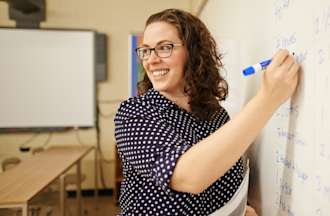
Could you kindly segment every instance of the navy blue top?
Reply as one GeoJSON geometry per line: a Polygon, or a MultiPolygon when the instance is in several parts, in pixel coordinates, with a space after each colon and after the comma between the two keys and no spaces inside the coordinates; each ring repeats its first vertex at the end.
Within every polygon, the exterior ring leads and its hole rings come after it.
{"type": "Polygon", "coordinates": [[[178,192],[170,188],[169,184],[178,158],[191,147],[209,135],[230,119],[226,111],[222,109],[214,120],[210,121],[202,121],[198,120],[190,113],[184,110],[163,96],[157,91],[151,89],[143,96],[131,98],[121,104],[119,109],[115,117],[115,134],[119,155],[123,164],[123,173],[124,179],[121,186],[120,199],[121,215],[169,215],[173,216],[178,215],[196,215],[200,216],[204,215],[208,215],[225,205],[235,193],[243,179],[243,163],[241,159],[224,175],[203,192],[197,195],[189,193],[178,192]]]}

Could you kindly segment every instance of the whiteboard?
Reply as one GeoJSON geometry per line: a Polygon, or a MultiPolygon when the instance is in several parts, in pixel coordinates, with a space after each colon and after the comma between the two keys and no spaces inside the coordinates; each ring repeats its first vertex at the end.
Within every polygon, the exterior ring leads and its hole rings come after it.
{"type": "Polygon", "coordinates": [[[95,119],[95,87],[94,74],[95,70],[94,49],[94,32],[90,31],[41,30],[23,29],[12,29],[4,28],[0,30],[0,128],[34,128],[57,127],[89,127],[94,125],[95,119]]]}
{"type": "Polygon", "coordinates": [[[259,215],[270,216],[326,216],[330,215],[330,128],[328,124],[330,120],[330,58],[330,1],[320,0],[252,0],[248,1],[242,0],[209,0],[201,13],[201,17],[215,37],[221,50],[223,44],[229,56],[235,56],[236,60],[224,56],[224,61],[229,84],[234,86],[229,93],[228,104],[243,105],[255,94],[259,87],[260,81],[260,72],[250,77],[239,78],[236,74],[242,74],[241,69],[247,66],[270,58],[278,48],[287,48],[290,52],[294,52],[302,67],[298,90],[291,100],[282,105],[272,117],[249,151],[252,166],[249,197],[251,204],[256,207],[259,215]]]}

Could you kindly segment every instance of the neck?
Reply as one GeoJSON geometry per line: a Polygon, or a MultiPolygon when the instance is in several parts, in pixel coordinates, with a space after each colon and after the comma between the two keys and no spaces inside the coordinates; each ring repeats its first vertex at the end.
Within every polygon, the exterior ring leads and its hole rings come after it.
{"type": "Polygon", "coordinates": [[[185,93],[181,92],[179,93],[173,94],[166,92],[160,92],[162,95],[173,102],[181,108],[189,112],[191,112],[191,109],[189,103],[189,96],[185,93]]]}

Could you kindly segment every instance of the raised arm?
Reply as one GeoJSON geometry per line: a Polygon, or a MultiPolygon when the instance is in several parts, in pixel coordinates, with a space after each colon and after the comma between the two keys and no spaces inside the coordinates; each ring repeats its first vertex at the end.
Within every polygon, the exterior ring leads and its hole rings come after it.
{"type": "Polygon", "coordinates": [[[279,50],[273,57],[271,63],[263,74],[261,86],[258,92],[238,114],[215,132],[192,147],[179,158],[173,173],[170,184],[171,188],[178,191],[187,192],[197,194],[202,192],[220,177],[225,174],[244,153],[251,144],[279,106],[289,98],[294,92],[297,87],[299,66],[292,56],[287,50],[279,50]]]}

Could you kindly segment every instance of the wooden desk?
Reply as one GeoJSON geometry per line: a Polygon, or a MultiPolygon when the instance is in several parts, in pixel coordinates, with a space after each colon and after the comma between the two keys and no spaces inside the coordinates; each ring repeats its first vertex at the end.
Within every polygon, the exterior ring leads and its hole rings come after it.
{"type": "MultiPolygon", "coordinates": [[[[80,167],[82,158],[95,148],[91,146],[54,146],[21,162],[17,167],[0,174],[0,208],[22,208],[23,216],[28,216],[28,209],[29,201],[56,179],[60,178],[61,185],[60,194],[60,207],[61,215],[65,215],[65,200],[64,175],[72,166],[77,165],[77,174],[78,176],[77,183],[78,215],[81,215],[81,187],[80,183],[81,173],[80,167]]],[[[97,181],[95,181],[96,187],[97,190],[97,181]]]]}

